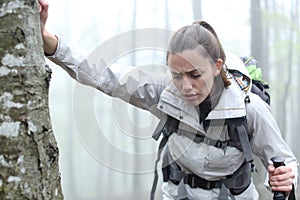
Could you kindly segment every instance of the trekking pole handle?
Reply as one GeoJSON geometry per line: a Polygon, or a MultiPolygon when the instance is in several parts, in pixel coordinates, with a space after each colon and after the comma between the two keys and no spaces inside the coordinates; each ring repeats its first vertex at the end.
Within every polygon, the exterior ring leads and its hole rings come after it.
{"type": "MultiPolygon", "coordinates": [[[[277,156],[273,157],[271,159],[272,163],[273,161],[273,166],[276,168],[281,166],[285,166],[284,161],[286,161],[282,158],[277,156]]],[[[275,191],[274,190],[273,200],[284,200],[286,199],[286,195],[285,192],[275,191]]]]}

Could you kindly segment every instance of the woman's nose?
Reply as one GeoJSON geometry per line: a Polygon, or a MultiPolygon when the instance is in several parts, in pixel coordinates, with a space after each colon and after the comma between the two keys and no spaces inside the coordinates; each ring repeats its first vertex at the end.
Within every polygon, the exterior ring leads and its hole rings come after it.
{"type": "Polygon", "coordinates": [[[192,87],[192,83],[191,80],[187,77],[183,77],[182,84],[182,88],[184,91],[188,91],[192,89],[193,85],[192,87]]]}

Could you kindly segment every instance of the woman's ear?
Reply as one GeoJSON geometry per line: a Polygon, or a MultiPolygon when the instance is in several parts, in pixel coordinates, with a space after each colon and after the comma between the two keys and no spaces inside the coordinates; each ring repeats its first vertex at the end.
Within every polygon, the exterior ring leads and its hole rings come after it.
{"type": "Polygon", "coordinates": [[[216,67],[214,73],[215,76],[219,75],[222,69],[223,65],[223,60],[219,58],[215,64],[216,67]]]}

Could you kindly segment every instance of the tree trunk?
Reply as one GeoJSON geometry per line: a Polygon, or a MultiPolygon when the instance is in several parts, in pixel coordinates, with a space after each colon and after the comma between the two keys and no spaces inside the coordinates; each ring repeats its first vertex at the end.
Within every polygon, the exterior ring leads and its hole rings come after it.
{"type": "MultiPolygon", "coordinates": [[[[270,64],[269,59],[270,59],[269,55],[270,47],[270,40],[269,42],[270,34],[270,27],[271,25],[269,17],[262,17],[263,25],[263,33],[264,43],[265,44],[261,45],[263,49],[263,54],[262,54],[264,58],[260,64],[264,74],[263,75],[263,80],[267,82],[268,84],[270,81],[270,64]]],[[[264,0],[264,8],[262,9],[262,13],[270,13],[269,2],[270,4],[269,0],[264,0]]]]}
{"type": "Polygon", "coordinates": [[[192,0],[192,4],[193,14],[194,21],[202,20],[202,1],[200,0],[192,0]]]}
{"type": "MultiPolygon", "coordinates": [[[[287,78],[284,84],[284,88],[285,88],[282,100],[283,102],[283,114],[286,116],[289,112],[292,116],[293,115],[293,111],[288,112],[288,106],[290,105],[292,97],[290,89],[291,89],[292,81],[292,74],[293,60],[294,54],[293,56],[294,48],[294,28],[292,25],[288,28],[290,29],[288,35],[289,33],[288,42],[287,51],[286,70],[287,78]]],[[[287,139],[289,131],[288,125],[288,121],[287,116],[283,122],[283,126],[282,129],[284,133],[285,139],[287,139]]],[[[296,10],[294,6],[293,7],[293,2],[291,2],[291,21],[294,22],[296,21],[295,10],[296,10]]]]}
{"type": "Polygon", "coordinates": [[[60,177],[58,163],[58,148],[52,130],[48,106],[48,90],[51,72],[45,65],[43,54],[42,43],[40,32],[39,15],[36,0],[1,0],[0,5],[0,85],[0,152],[0,199],[63,199],[60,181],[60,177]]]}
{"type": "MultiPolygon", "coordinates": [[[[260,4],[260,0],[250,0],[251,8],[250,7],[251,29],[251,55],[258,60],[259,64],[263,71],[263,78],[264,80],[268,79],[266,78],[268,73],[267,68],[268,70],[268,60],[267,55],[266,53],[268,49],[265,48],[268,46],[268,42],[263,39],[264,34],[267,36],[269,33],[267,28],[265,33],[263,32],[262,23],[263,19],[261,13],[262,13],[262,9],[260,4]],[[265,42],[267,43],[262,43],[265,42]]],[[[266,171],[265,168],[258,157],[255,157],[254,162],[257,169],[258,173],[253,173],[253,179],[260,196],[260,199],[271,199],[272,197],[270,192],[269,192],[265,189],[264,180],[265,175],[266,171]]]]}
{"type": "Polygon", "coordinates": [[[264,48],[263,50],[264,45],[264,41],[263,34],[261,10],[260,0],[251,0],[251,47],[251,55],[255,58],[257,59],[261,66],[263,73],[265,72],[264,67],[266,67],[268,66],[264,66],[266,62],[265,63],[264,48]]]}
{"type": "MultiPolygon", "coordinates": [[[[285,55],[287,55],[284,47],[284,49],[283,49],[277,49],[275,50],[273,55],[272,55],[274,59],[272,62],[272,66],[275,70],[275,78],[273,82],[274,83],[278,83],[278,80],[280,80],[280,84],[273,84],[272,89],[274,93],[274,91],[276,92],[274,100],[272,106],[276,106],[275,111],[276,109],[276,114],[275,114],[278,125],[281,130],[282,135],[285,140],[285,134],[286,134],[284,126],[285,126],[284,123],[287,117],[285,112],[284,109],[284,98],[288,98],[283,96],[283,92],[286,88],[281,83],[285,82],[287,76],[286,69],[286,59],[285,55]],[[284,69],[284,73],[283,74],[282,69],[284,69]]],[[[282,27],[284,26],[282,22],[281,22],[275,18],[273,21],[273,25],[272,29],[273,33],[272,41],[272,48],[276,48],[282,39],[281,36],[286,34],[286,27],[283,29],[282,27]]],[[[280,6],[276,0],[273,0],[271,6],[272,11],[271,12],[275,14],[275,17],[277,15],[278,11],[279,9],[280,11],[280,6]]],[[[283,37],[287,38],[289,36],[283,36],[283,37]]]]}

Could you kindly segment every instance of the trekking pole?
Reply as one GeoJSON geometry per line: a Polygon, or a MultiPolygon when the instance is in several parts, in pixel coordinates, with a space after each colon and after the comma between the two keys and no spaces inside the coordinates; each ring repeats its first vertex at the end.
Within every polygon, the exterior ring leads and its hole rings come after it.
{"type": "MultiPolygon", "coordinates": [[[[280,166],[285,166],[284,161],[286,161],[282,158],[277,156],[276,157],[272,157],[271,160],[273,162],[273,166],[276,168],[280,166]]],[[[286,198],[286,196],[285,192],[275,191],[274,192],[273,200],[285,200],[286,198]]]]}

